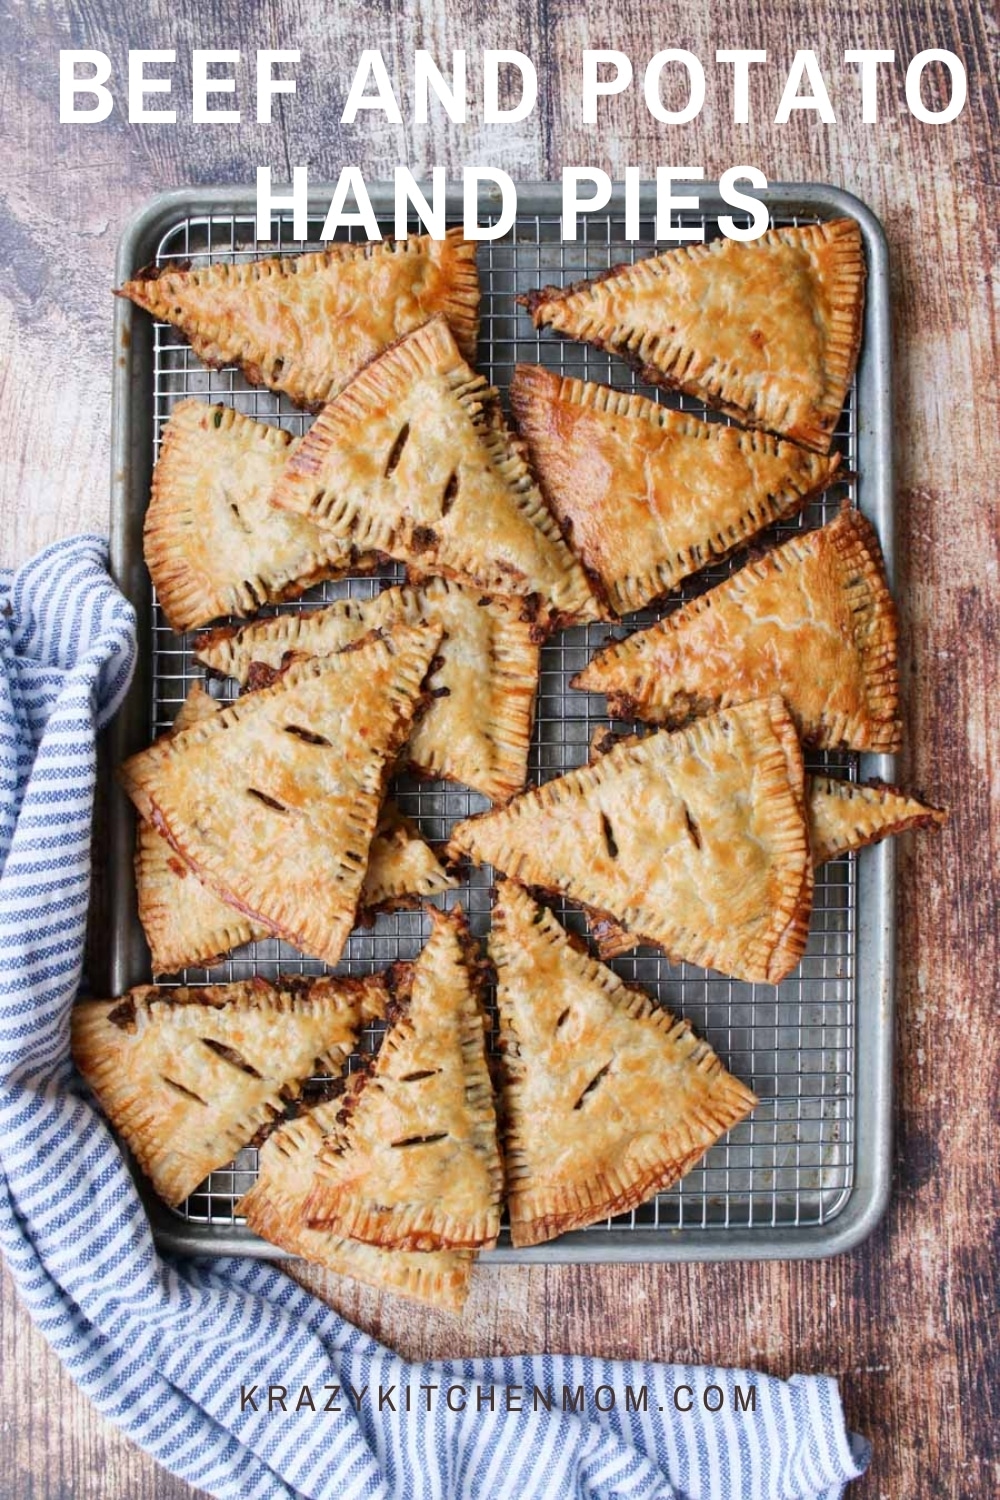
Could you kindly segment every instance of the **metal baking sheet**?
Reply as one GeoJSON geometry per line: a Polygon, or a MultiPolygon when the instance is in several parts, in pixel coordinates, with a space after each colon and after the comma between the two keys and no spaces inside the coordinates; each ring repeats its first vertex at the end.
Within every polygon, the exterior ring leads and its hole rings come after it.
{"type": "MultiPolygon", "coordinates": [[[[641,948],[612,966],[691,1022],[762,1099],[751,1119],[732,1130],[679,1185],[637,1210],[538,1248],[515,1251],[505,1235],[487,1260],[520,1262],[704,1260],[827,1255],[853,1246],[874,1227],[888,1198],[893,974],[894,851],[892,841],[827,865],[819,874],[808,951],[798,970],[778,987],[739,983],[641,948]]],[[[118,299],[115,322],[112,557],[116,577],[139,613],[140,665],[129,699],[111,730],[108,761],[112,766],[168,727],[196,675],[187,638],[174,636],[161,617],[142,558],[142,526],[152,467],[164,423],[177,400],[194,393],[301,432],[310,419],[271,393],[249,387],[237,371],[205,369],[179,334],[118,299]]],[[[513,300],[516,291],[588,276],[654,251],[654,188],[642,187],[640,240],[626,241],[621,188],[606,209],[584,217],[577,242],[563,243],[558,187],[521,184],[514,231],[481,245],[482,327],[478,363],[505,396],[515,362],[537,362],[706,414],[695,400],[640,387],[628,366],[592,348],[537,332],[513,300]]],[[[870,272],[861,363],[835,438],[847,468],[858,475],[853,498],[878,527],[892,577],[893,541],[888,268],[884,234],[870,211],[850,194],[822,185],[773,185],[762,194],[775,224],[803,223],[848,214],[860,223],[870,272]]],[[[118,285],[144,263],[189,260],[194,264],[316,247],[317,241],[295,242],[289,221],[275,218],[273,244],[255,245],[253,190],[224,188],[173,192],[154,199],[127,228],[118,250],[118,285]]],[[[607,636],[606,625],[559,632],[543,650],[539,712],[530,761],[531,778],[544,781],[584,761],[594,725],[606,723],[603,700],[568,690],[568,678],[607,636]]],[[[256,1152],[247,1148],[174,1213],[145,1191],[157,1238],[169,1250],[276,1256],[235,1217],[234,1204],[255,1178],[256,1152]]],[[[108,790],[112,917],[104,981],[111,995],[150,978],[149,956],[136,916],[132,871],[133,819],[128,799],[113,785],[108,790]]],[[[417,912],[381,916],[373,930],[351,936],[340,970],[359,974],[419,951],[426,924],[417,912]]],[[[397,800],[431,840],[443,840],[452,822],[486,805],[478,795],[453,785],[402,779],[397,800]]],[[[241,950],[212,970],[189,970],[177,980],[196,984],[280,972],[323,972],[294,949],[270,940],[241,950]]],[[[485,869],[445,901],[462,900],[477,935],[488,932],[491,874],[485,869]]],[[[852,776],[893,778],[891,757],[813,756],[809,764],[852,776]]],[[[770,541],[831,518],[848,490],[841,484],[808,508],[801,518],[771,530],[770,541]]],[[[380,583],[367,578],[326,584],[288,610],[322,599],[370,594],[380,583]]],[[[698,185],[701,220],[712,238],[722,204],[714,187],[698,185]]],[[[391,233],[392,187],[372,188],[374,210],[391,233]]],[[[317,236],[331,195],[318,188],[308,229],[317,236]]],[[[620,634],[663,613],[654,609],[628,619],[620,634]]],[[[449,192],[449,213],[461,216],[461,189],[449,192]]],[[[556,907],[567,925],[581,931],[579,914],[556,907]]],[[[484,192],[480,208],[484,222],[497,204],[484,192]]],[[[727,562],[707,571],[714,582],[734,566],[727,562]]],[[[706,584],[702,573],[681,594],[706,584]]]]}

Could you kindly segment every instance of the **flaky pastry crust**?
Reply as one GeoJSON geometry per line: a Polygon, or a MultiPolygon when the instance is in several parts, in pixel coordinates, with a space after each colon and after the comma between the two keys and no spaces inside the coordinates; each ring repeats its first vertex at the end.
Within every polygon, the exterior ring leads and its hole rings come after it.
{"type": "Polygon", "coordinates": [[[719,1138],[758,1103],[753,1093],[728,1073],[710,1047],[638,989],[628,987],[612,971],[575,948],[557,920],[510,880],[500,886],[489,949],[496,968],[504,1079],[502,1092],[508,1209],[513,1245],[526,1247],[632,1209],[682,1177],[719,1138]]]}
{"type": "MultiPolygon", "coordinates": [[[[233,948],[270,936],[270,929],[245,917],[205,886],[157,830],[141,818],[137,820],[135,868],[138,912],[149,945],[154,974],[171,974],[189,966],[211,967],[233,948]]],[[[369,858],[355,920],[358,925],[373,920],[374,914],[420,897],[434,895],[457,885],[411,821],[389,800],[383,806],[369,852],[369,858]]],[[[222,710],[223,704],[209,695],[199,683],[194,685],[179,712],[172,732],[179,733],[222,710]]]]}
{"type": "Polygon", "coordinates": [[[807,802],[811,846],[816,866],[908,830],[941,828],[947,820],[947,811],[926,804],[892,786],[879,782],[860,784],[820,774],[807,777],[807,802]]]}
{"type": "Polygon", "coordinates": [[[655,624],[605,648],[572,681],[572,686],[607,694],[610,714],[677,727],[700,713],[780,691],[806,743],[827,749],[844,748],[891,753],[901,748],[902,729],[899,717],[897,618],[875,529],[859,512],[846,506],[834,521],[817,530],[798,535],[655,624]]]}
{"type": "Polygon", "coordinates": [[[237,1205],[237,1213],[245,1215],[249,1227],[268,1242],[333,1272],[423,1304],[453,1312],[460,1312],[467,1297],[475,1257],[472,1252],[459,1250],[413,1252],[388,1249],[307,1227],[302,1212],[311,1191],[317,1160],[328,1140],[338,1138],[337,1119],[343,1103],[340,1099],[327,1102],[276,1129],[259,1151],[259,1175],[253,1187],[237,1205]]]}
{"type": "Polygon", "coordinates": [[[338,1076],[364,1023],[384,1014],[390,993],[380,975],[360,979],[283,977],[273,984],[262,979],[194,989],[140,986],[119,1000],[78,1002],[71,1011],[72,1049],[76,1064],[160,1196],[174,1207],[280,1114],[305,1080],[318,1071],[338,1076]]]}
{"type": "Polygon", "coordinates": [[[511,405],[546,499],[579,558],[618,614],[634,611],[677,586],[685,577],[732,552],[773,522],[793,515],[837,478],[840,456],[824,457],[763,433],[704,421],[648,399],[530,365],[518,365],[511,386],[511,405]]]}
{"type": "Polygon", "coordinates": [[[687,245],[613,269],[601,278],[562,288],[548,287],[519,298],[530,310],[536,327],[547,327],[631,359],[648,382],[682,389],[744,422],[781,435],[826,454],[856,366],[861,339],[866,269],[859,225],[844,218],[814,225],[774,229],[746,244],[723,238],[708,243],[687,245]]]}
{"type": "Polygon", "coordinates": [[[271,499],[277,506],[309,520],[360,551],[378,550],[420,569],[500,596],[538,595],[551,615],[561,619],[595,619],[601,612],[584,573],[567,546],[516,443],[505,426],[494,389],[464,360],[444,320],[439,317],[406,337],[363,370],[338,397],[324,407],[275,486],[271,499]]]}
{"type": "Polygon", "coordinates": [[[422,683],[442,634],[437,627],[398,624],[332,656],[293,664],[274,686],[228,706],[202,724],[162,739],[124,764],[120,777],[142,816],[166,837],[174,851],[227,903],[309,954],[335,965],[353,924],[386,781],[422,698],[422,683]]]}
{"type": "Polygon", "coordinates": [[[524,787],[539,672],[539,628],[520,602],[492,598],[441,578],[416,585],[389,588],[369,601],[345,600],[317,610],[286,614],[238,628],[224,627],[206,633],[195,642],[195,654],[206,666],[246,684],[255,661],[278,670],[289,653],[323,656],[395,620],[436,623],[445,633],[427,685],[432,699],[414,730],[404,755],[426,775],[457,780],[498,801],[524,787]]]}
{"type": "Polygon", "coordinates": [[[293,598],[318,581],[345,573],[369,571],[374,561],[302,519],[278,512],[269,504],[269,495],[296,445],[288,433],[229,408],[189,398],[175,406],[164,430],[144,525],[144,554],[160,604],[171,627],[180,633],[225,615],[249,616],[264,604],[293,598]]]}
{"type": "Polygon", "coordinates": [[[492,1090],[485,1053],[484,1018],[478,995],[479,979],[466,924],[460,912],[432,912],[433,930],[413,969],[412,990],[383,1040],[370,1077],[347,1102],[341,1138],[322,1149],[313,1188],[304,1210],[306,1223],[373,1244],[405,1250],[478,1248],[494,1244],[498,1235],[502,1178],[492,1090]]]}
{"type": "Polygon", "coordinates": [[[453,857],[468,855],[478,864],[490,864],[525,885],[559,892],[612,917],[638,936],[662,946],[672,958],[717,969],[739,979],[777,983],[796,966],[805,948],[814,882],[804,812],[804,771],[798,735],[781,698],[773,697],[714,714],[677,733],[625,739],[592,764],[570,772],[520,796],[502,808],[468,819],[454,827],[449,847],[453,857]]]}
{"type": "Polygon", "coordinates": [[[441,242],[424,235],[362,243],[333,244],[324,251],[238,263],[224,262],[202,267],[148,267],[121,288],[121,293],[156,317],[181,329],[200,358],[210,366],[238,365],[252,384],[267,386],[312,409],[336,394],[357,371],[400,337],[436,315],[444,316],[466,358],[475,358],[480,293],[475,244],[453,229],[441,242]]]}

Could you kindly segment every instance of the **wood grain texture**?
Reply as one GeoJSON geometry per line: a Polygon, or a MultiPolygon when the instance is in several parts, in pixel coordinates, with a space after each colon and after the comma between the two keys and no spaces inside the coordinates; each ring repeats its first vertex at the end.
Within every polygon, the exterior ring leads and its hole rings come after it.
{"type": "MultiPolygon", "coordinates": [[[[848,1256],[822,1263],[480,1270],[464,1317],[436,1316],[305,1271],[300,1278],[385,1342],[412,1356],[556,1349],[755,1366],[776,1375],[825,1369],[841,1379],[849,1421],[875,1441],[872,1471],[851,1493],[866,1500],[952,1496],[969,1500],[1000,1492],[996,1329],[998,1189],[991,1151],[998,1101],[998,672],[1000,629],[996,284],[997,34],[991,6],[935,0],[827,5],[818,0],[637,7],[622,0],[598,8],[557,0],[517,6],[486,0],[370,6],[303,0],[240,7],[237,0],[4,4],[4,56],[0,89],[0,330],[8,356],[0,370],[0,558],[10,564],[69,531],[107,528],[112,255],[124,218],[155,191],[185,183],[251,180],[256,163],[308,163],[317,180],[357,161],[373,179],[396,166],[499,164],[519,178],[552,176],[566,163],[606,167],[701,166],[708,178],[735,162],[758,163],[772,179],[830,180],[860,195],[884,221],[892,249],[897,377],[899,568],[909,742],[899,779],[953,809],[944,835],[905,844],[900,872],[896,1185],[888,1218],[868,1243],[848,1256]],[[300,46],[299,91],[269,127],[135,126],[68,127],[57,124],[55,59],[58,46],[100,46],[122,64],[126,46],[300,46]],[[543,95],[536,116],[505,131],[444,123],[335,125],[361,47],[379,45],[394,70],[420,45],[444,59],[452,47],[520,47],[538,64],[543,95]],[[679,44],[706,59],[710,98],[699,121],[683,128],[658,125],[644,110],[638,89],[607,102],[598,128],[581,124],[578,59],[584,45],[621,48],[641,67],[654,51],[679,44]],[[835,65],[846,47],[893,47],[902,60],[933,44],[960,52],[970,71],[969,107],[950,128],[919,125],[904,112],[901,69],[882,88],[883,125],[862,126],[853,69],[835,65]],[[840,123],[827,127],[799,114],[781,129],[770,124],[795,46],[813,46],[827,70],[840,123]],[[710,64],[716,47],[766,47],[775,66],[752,71],[752,126],[731,123],[727,69],[710,64]]],[[[171,1500],[187,1492],[93,1413],[28,1322],[5,1277],[0,1295],[0,1495],[171,1500]]]]}

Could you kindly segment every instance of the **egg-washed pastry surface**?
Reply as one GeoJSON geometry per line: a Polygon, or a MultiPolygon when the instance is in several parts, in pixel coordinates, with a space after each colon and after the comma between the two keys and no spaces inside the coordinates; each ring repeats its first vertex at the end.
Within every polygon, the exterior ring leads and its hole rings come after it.
{"type": "Polygon", "coordinates": [[[364,369],[339,396],[324,407],[275,485],[273,503],[330,531],[339,542],[362,551],[376,550],[417,566],[422,573],[442,575],[486,592],[506,596],[537,595],[552,618],[582,620],[599,618],[601,612],[581,566],[570,551],[529,470],[522,451],[505,426],[495,391],[464,359],[444,319],[436,319],[406,337],[364,369]]]}
{"type": "MultiPolygon", "coordinates": [[[[812,860],[815,868],[843,855],[912,829],[942,827],[947,820],[947,811],[927,805],[893,787],[880,782],[860,784],[822,774],[805,776],[806,816],[812,860]]],[[[604,911],[587,912],[587,926],[602,958],[615,958],[636,948],[643,940],[604,911]]],[[[617,744],[636,741],[633,736],[618,737],[606,729],[598,729],[591,740],[590,764],[617,744]]]]}
{"type": "Polygon", "coordinates": [[[901,748],[896,617],[875,529],[859,512],[846,506],[834,521],[817,530],[798,535],[650,627],[607,646],[572,681],[572,686],[607,695],[611,716],[644,719],[676,728],[697,714],[776,692],[783,694],[806,744],[890,753],[901,748]]]}
{"type": "Polygon", "coordinates": [[[224,901],[309,955],[336,964],[354,921],[386,781],[422,700],[422,684],[441,637],[440,628],[400,623],[329,657],[296,663],[272,686],[237,702],[182,733],[167,736],[125,763],[120,776],[139,813],[165,836],[173,849],[224,901]]]}
{"type": "Polygon", "coordinates": [[[739,979],[777,983],[797,965],[806,944],[814,880],[804,813],[804,773],[800,744],[791,718],[780,698],[773,697],[714,714],[674,734],[661,733],[625,740],[596,761],[526,792],[502,808],[460,822],[452,831],[450,851],[491,865],[525,885],[560,892],[617,920],[638,936],[662,946],[672,958],[714,968],[739,979]]]}
{"type": "MultiPolygon", "coordinates": [[[[137,822],[135,867],[138,911],[150,949],[154,974],[171,974],[189,966],[210,967],[233,948],[271,936],[269,928],[246,917],[242,911],[230,906],[205,885],[155,828],[141,818],[137,822]]],[[[438,894],[457,885],[413,824],[390,800],[382,806],[372,843],[355,921],[360,925],[373,919],[375,913],[416,897],[438,894]]],[[[180,733],[220,711],[225,706],[196,683],[179,711],[172,733],[180,733]]]]}
{"type": "Polygon", "coordinates": [[[687,245],[613,269],[598,279],[564,287],[547,287],[517,298],[529,309],[536,327],[546,327],[630,359],[647,382],[677,387],[735,416],[739,421],[777,433],[826,454],[853,376],[861,341],[866,271],[860,229],[854,220],[845,218],[814,225],[773,229],[750,243],[721,238],[708,243],[687,245]]]}
{"type": "Polygon", "coordinates": [[[240,263],[224,262],[208,266],[147,268],[123,286],[120,292],[152,315],[179,328],[205,363],[212,366],[238,365],[252,384],[267,386],[310,408],[333,397],[359,369],[405,334],[435,316],[444,316],[466,358],[476,356],[480,293],[475,244],[453,229],[439,242],[424,234],[364,243],[334,244],[323,251],[240,263]]]}
{"type": "Polygon", "coordinates": [[[325,1103],[274,1130],[260,1149],[258,1181],[236,1206],[236,1212],[245,1216],[249,1228],[274,1245],[330,1271],[427,1305],[457,1313],[466,1301],[475,1257],[473,1252],[460,1250],[415,1252],[388,1249],[307,1227],[302,1213],[312,1187],[318,1156],[328,1141],[337,1139],[342,1097],[325,1103]]]}
{"type": "Polygon", "coordinates": [[[195,989],[140,986],[118,1000],[78,1002],[70,1012],[74,1061],[161,1197],[175,1206],[283,1112],[286,1102],[315,1071],[338,1076],[363,1024],[385,1013],[389,993],[381,976],[360,979],[281,977],[273,984],[261,979],[195,989]]]}
{"type": "Polygon", "coordinates": [[[239,628],[224,627],[207,633],[195,642],[195,656],[206,665],[245,684],[255,663],[278,670],[288,653],[323,656],[394,620],[430,621],[445,632],[427,686],[433,699],[415,727],[405,753],[410,762],[428,775],[457,780],[499,801],[524,787],[539,672],[539,628],[522,602],[495,599],[440,578],[417,585],[388,588],[368,601],[343,600],[321,609],[284,614],[239,628]]]}
{"type": "Polygon", "coordinates": [[[928,805],[892,786],[877,782],[866,784],[854,783],[827,775],[807,776],[806,786],[810,839],[815,866],[911,829],[941,828],[949,817],[945,810],[928,805]]]}
{"type": "Polygon", "coordinates": [[[165,426],[144,525],[144,554],[159,602],[170,626],[179,632],[203,625],[223,615],[249,616],[264,604],[293,598],[318,581],[345,573],[369,571],[375,559],[358,556],[353,549],[304,520],[276,510],[269,502],[270,493],[296,445],[289,433],[227,407],[190,399],[177,404],[165,426]]]}
{"type": "Polygon", "coordinates": [[[431,911],[433,931],[413,967],[411,992],[398,1004],[369,1076],[360,1080],[346,1101],[341,1138],[325,1145],[304,1215],[310,1225],[378,1245],[411,1251],[492,1246],[498,1235],[502,1178],[492,1088],[485,1053],[485,1019],[480,1000],[480,966],[462,914],[431,911]]]}
{"type": "Polygon", "coordinates": [[[648,399],[530,365],[517,365],[511,388],[512,408],[546,498],[577,555],[618,614],[634,611],[677,586],[685,577],[741,546],[766,526],[793,515],[837,478],[840,456],[825,457],[762,433],[704,421],[648,399]]]}
{"type": "Polygon", "coordinates": [[[553,916],[510,880],[500,886],[489,949],[496,968],[503,1055],[502,1108],[508,1208],[513,1245],[525,1247],[632,1209],[683,1176],[717,1139],[756,1105],[755,1095],[728,1073],[710,1047],[638,989],[628,987],[609,969],[578,950],[553,916]]]}

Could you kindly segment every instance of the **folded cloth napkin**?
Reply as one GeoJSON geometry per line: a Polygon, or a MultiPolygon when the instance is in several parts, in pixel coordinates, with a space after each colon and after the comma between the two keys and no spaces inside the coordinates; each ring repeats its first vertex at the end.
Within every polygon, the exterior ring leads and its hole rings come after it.
{"type": "Polygon", "coordinates": [[[133,612],[107,576],[102,538],[86,536],[52,545],[17,575],[0,574],[0,1243],[27,1308],[72,1375],[99,1409],[175,1474],[214,1495],[230,1498],[333,1497],[622,1497],[833,1497],[868,1464],[867,1445],[846,1435],[836,1383],[827,1377],[795,1377],[786,1383],[751,1372],[552,1355],[407,1364],[266,1263],[233,1257],[172,1262],[158,1255],[127,1167],[68,1059],[68,1015],[80,983],[88,900],[96,734],[114,714],[128,687],[136,651],[133,612]]]}

